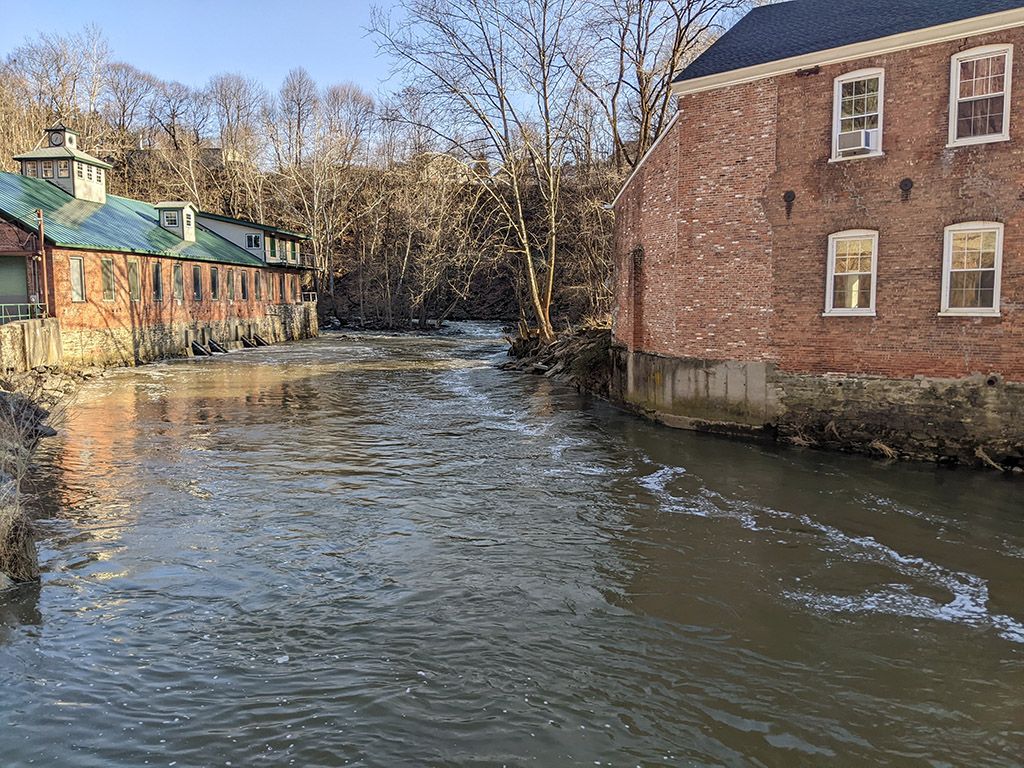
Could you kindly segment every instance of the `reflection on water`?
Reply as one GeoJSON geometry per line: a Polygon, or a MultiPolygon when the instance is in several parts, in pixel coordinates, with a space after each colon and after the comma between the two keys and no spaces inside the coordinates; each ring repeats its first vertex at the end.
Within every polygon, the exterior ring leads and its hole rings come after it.
{"type": "Polygon", "coordinates": [[[43,586],[0,597],[0,663],[4,694],[0,765],[181,766],[859,765],[1000,766],[1024,764],[1024,521],[1021,484],[988,475],[737,443],[655,427],[545,380],[495,370],[502,349],[495,339],[469,335],[449,338],[338,337],[120,371],[90,385],[48,458],[42,501],[43,586]]]}

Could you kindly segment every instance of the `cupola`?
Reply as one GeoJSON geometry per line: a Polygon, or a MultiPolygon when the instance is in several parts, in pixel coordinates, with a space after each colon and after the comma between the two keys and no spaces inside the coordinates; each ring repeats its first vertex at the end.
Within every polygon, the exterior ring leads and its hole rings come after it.
{"type": "Polygon", "coordinates": [[[102,204],[106,202],[106,173],[112,166],[78,149],[78,133],[59,123],[45,131],[45,137],[41,146],[32,151],[14,157],[20,164],[21,174],[26,177],[39,178],[54,184],[76,198],[102,204]]]}
{"type": "Polygon", "coordinates": [[[176,235],[183,240],[190,242],[195,242],[195,216],[197,209],[192,203],[179,201],[165,201],[156,204],[159,220],[159,225],[164,229],[176,235]]]}

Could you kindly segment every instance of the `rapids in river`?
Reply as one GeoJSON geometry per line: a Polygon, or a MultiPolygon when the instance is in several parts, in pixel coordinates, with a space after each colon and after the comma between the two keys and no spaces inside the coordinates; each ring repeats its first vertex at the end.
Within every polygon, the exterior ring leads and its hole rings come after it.
{"type": "Polygon", "coordinates": [[[42,584],[0,594],[0,765],[90,768],[130,766],[627,766],[1011,766],[1024,764],[1024,482],[992,473],[906,464],[727,440],[655,426],[549,380],[497,370],[504,345],[489,329],[466,325],[460,335],[391,337],[329,334],[315,340],[115,371],[87,384],[62,433],[45,448],[37,478],[42,584]]]}

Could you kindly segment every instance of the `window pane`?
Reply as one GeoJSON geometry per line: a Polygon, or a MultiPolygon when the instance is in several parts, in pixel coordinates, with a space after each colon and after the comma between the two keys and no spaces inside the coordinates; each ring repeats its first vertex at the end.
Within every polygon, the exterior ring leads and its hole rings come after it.
{"type": "Polygon", "coordinates": [[[141,292],[139,266],[138,260],[129,260],[127,266],[129,290],[129,296],[131,301],[139,301],[141,298],[141,292]]]}
{"type": "Polygon", "coordinates": [[[162,264],[159,262],[153,262],[152,279],[153,297],[155,301],[162,301],[163,294],[162,289],[162,264]]]}
{"type": "Polygon", "coordinates": [[[70,261],[70,273],[72,300],[74,302],[83,302],[86,300],[85,291],[84,268],[84,262],[82,258],[72,257],[70,261]]]}
{"type": "Polygon", "coordinates": [[[202,280],[201,267],[198,265],[193,265],[193,296],[194,300],[198,301],[202,300],[202,280]]]}
{"type": "Polygon", "coordinates": [[[101,262],[101,271],[103,294],[104,301],[114,301],[114,277],[112,260],[104,258],[101,262]]]}
{"type": "Polygon", "coordinates": [[[173,278],[174,284],[173,288],[174,294],[174,298],[178,300],[183,300],[184,293],[183,282],[183,268],[181,264],[174,264],[173,269],[173,278]]]}

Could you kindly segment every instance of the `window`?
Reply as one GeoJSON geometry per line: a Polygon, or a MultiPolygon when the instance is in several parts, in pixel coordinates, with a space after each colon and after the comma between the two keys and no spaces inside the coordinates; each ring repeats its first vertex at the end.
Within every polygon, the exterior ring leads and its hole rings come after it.
{"type": "Polygon", "coordinates": [[[240,271],[240,279],[241,301],[248,301],[249,297],[248,292],[248,273],[245,271],[240,271]]]}
{"type": "Polygon", "coordinates": [[[36,177],[38,172],[37,165],[36,161],[25,162],[25,175],[31,177],[36,177]]]}
{"type": "Polygon", "coordinates": [[[269,238],[270,258],[275,259],[277,258],[277,242],[276,238],[269,238]]]}
{"type": "Polygon", "coordinates": [[[132,259],[127,260],[127,269],[129,293],[129,297],[131,301],[141,301],[141,289],[139,265],[138,260],[132,259]]]}
{"type": "Polygon", "coordinates": [[[75,165],[76,171],[76,175],[78,179],[82,179],[84,175],[83,167],[84,163],[76,162],[75,165]]]}
{"type": "Polygon", "coordinates": [[[961,145],[1005,140],[1009,139],[1008,113],[1012,56],[1012,46],[990,46],[974,49],[953,56],[951,68],[951,97],[949,127],[949,145],[961,145]]]}
{"type": "Polygon", "coordinates": [[[256,233],[251,233],[246,235],[246,247],[250,249],[259,249],[261,246],[261,238],[260,234],[256,233]]]}
{"type": "Polygon", "coordinates": [[[258,301],[262,299],[262,290],[261,273],[257,270],[254,274],[253,282],[254,286],[254,298],[258,301]]]}
{"type": "Polygon", "coordinates": [[[193,299],[196,301],[202,301],[202,271],[200,265],[193,265],[193,299]]]}
{"type": "Polygon", "coordinates": [[[87,178],[89,181],[93,181],[94,176],[93,175],[93,166],[87,164],[86,166],[87,178]]]}
{"type": "Polygon", "coordinates": [[[219,271],[217,267],[210,267],[210,292],[211,300],[219,300],[219,271]]]}
{"type": "Polygon", "coordinates": [[[287,301],[286,296],[286,289],[285,282],[286,278],[284,274],[279,275],[279,300],[283,303],[287,301]]]}
{"type": "Polygon", "coordinates": [[[298,276],[293,274],[292,279],[292,293],[291,298],[294,303],[300,303],[301,299],[301,295],[299,289],[298,276]]]}
{"type": "Polygon", "coordinates": [[[851,230],[829,235],[828,276],[827,281],[825,315],[875,315],[875,285],[876,279],[878,232],[865,230],[851,230]]]}
{"type": "Polygon", "coordinates": [[[63,178],[70,178],[70,162],[66,160],[58,160],[58,177],[63,178]]]}
{"type": "Polygon", "coordinates": [[[234,294],[234,270],[230,267],[227,271],[227,297],[229,301],[233,301],[235,297],[234,294]]]}
{"type": "Polygon", "coordinates": [[[832,159],[837,160],[853,157],[878,156],[882,154],[881,143],[884,73],[880,68],[853,72],[837,77],[834,82],[834,93],[832,159]]]}
{"type": "Polygon", "coordinates": [[[86,302],[84,260],[82,257],[70,257],[70,272],[71,298],[72,302],[86,302]]]}
{"type": "Polygon", "coordinates": [[[275,287],[273,276],[272,274],[268,274],[267,281],[267,300],[272,302],[274,299],[274,285],[275,287]]]}
{"type": "Polygon", "coordinates": [[[290,243],[290,253],[289,257],[291,261],[296,261],[296,244],[293,240],[290,243]]]}
{"type": "Polygon", "coordinates": [[[178,213],[175,211],[165,211],[163,214],[164,222],[164,226],[169,227],[178,227],[178,213]]]}
{"type": "Polygon", "coordinates": [[[193,225],[192,215],[190,212],[186,212],[184,216],[185,220],[185,227],[192,227],[193,225]]]}
{"type": "Polygon", "coordinates": [[[53,161],[49,160],[45,160],[41,162],[42,172],[42,178],[53,178],[54,173],[53,166],[53,161]]]}
{"type": "Polygon", "coordinates": [[[991,222],[969,222],[946,227],[944,235],[944,245],[941,313],[955,315],[999,315],[1000,278],[1003,234],[1003,224],[991,222]]]}
{"type": "Polygon", "coordinates": [[[152,288],[154,301],[159,302],[163,300],[162,275],[162,263],[158,261],[154,261],[152,267],[152,288]]]}
{"type": "Polygon", "coordinates": [[[173,266],[173,295],[176,300],[181,301],[183,300],[184,293],[183,280],[183,266],[179,263],[175,263],[173,266]]]}
{"type": "Polygon", "coordinates": [[[114,301],[114,279],[113,262],[108,257],[101,260],[101,272],[103,295],[103,301],[114,301]]]}

